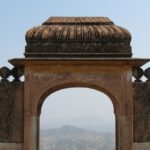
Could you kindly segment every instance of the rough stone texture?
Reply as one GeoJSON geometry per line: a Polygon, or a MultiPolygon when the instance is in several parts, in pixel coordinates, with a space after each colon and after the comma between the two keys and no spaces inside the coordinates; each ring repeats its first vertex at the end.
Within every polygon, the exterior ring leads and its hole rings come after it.
{"type": "Polygon", "coordinates": [[[23,144],[21,143],[15,144],[17,143],[0,143],[0,150],[23,150],[23,144]]]}
{"type": "Polygon", "coordinates": [[[147,142],[143,143],[134,143],[133,146],[133,150],[150,150],[150,142],[145,143],[147,142]]]}
{"type": "Polygon", "coordinates": [[[133,135],[134,133],[134,142],[150,142],[150,83],[139,82],[135,82],[134,84],[133,82],[133,88],[134,100],[133,109],[134,117],[133,121],[134,120],[133,124],[134,130],[133,135]]]}
{"type": "Polygon", "coordinates": [[[67,57],[76,58],[96,57],[94,58],[101,57],[131,57],[132,53],[131,52],[130,40],[131,42],[131,34],[125,29],[114,24],[111,20],[106,17],[51,17],[45,22],[40,26],[35,27],[27,31],[26,35],[26,39],[27,45],[25,51],[25,56],[28,57],[55,57],[62,58],[67,57]]]}
{"type": "Polygon", "coordinates": [[[23,142],[23,99],[24,93],[23,95],[24,87],[24,83],[22,82],[0,82],[0,142],[14,142],[16,143],[23,142]]]}
{"type": "Polygon", "coordinates": [[[50,57],[55,58],[53,57],[60,58],[67,58],[65,57],[72,58],[93,58],[110,57],[121,57],[122,55],[125,57],[130,55],[131,48],[122,43],[123,44],[117,43],[110,43],[112,42],[105,44],[107,43],[78,43],[72,42],[66,43],[68,42],[59,43],[59,42],[57,43],[43,44],[42,46],[33,44],[35,45],[26,46],[26,54],[24,54],[28,57],[34,56],[39,57],[50,57]],[[116,49],[115,50],[115,51],[112,50],[116,49]],[[124,52],[121,52],[122,51],[124,52]]]}

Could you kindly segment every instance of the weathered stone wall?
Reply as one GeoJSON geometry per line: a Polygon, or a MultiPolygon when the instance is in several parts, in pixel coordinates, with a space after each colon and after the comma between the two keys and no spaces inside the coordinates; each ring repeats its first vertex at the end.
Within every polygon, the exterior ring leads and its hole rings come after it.
{"type": "Polygon", "coordinates": [[[0,150],[22,150],[23,148],[23,115],[24,109],[23,111],[24,105],[24,82],[21,82],[20,77],[23,76],[23,68],[17,67],[18,68],[15,67],[10,70],[10,69],[6,67],[2,67],[1,69],[0,67],[0,150]],[[8,78],[10,77],[11,76],[13,81],[10,82],[8,78]]]}
{"type": "Polygon", "coordinates": [[[22,82],[7,82],[0,81],[0,143],[22,143],[23,141],[23,109],[24,83],[22,82]]]}
{"type": "Polygon", "coordinates": [[[133,113],[134,117],[133,128],[134,126],[134,142],[150,142],[150,83],[148,82],[135,82],[134,84],[133,82],[134,103],[133,113]]]}
{"type": "Polygon", "coordinates": [[[133,124],[134,130],[133,128],[134,141],[133,150],[150,150],[150,82],[134,82],[133,84],[134,104],[133,113],[134,120],[133,124]]]}

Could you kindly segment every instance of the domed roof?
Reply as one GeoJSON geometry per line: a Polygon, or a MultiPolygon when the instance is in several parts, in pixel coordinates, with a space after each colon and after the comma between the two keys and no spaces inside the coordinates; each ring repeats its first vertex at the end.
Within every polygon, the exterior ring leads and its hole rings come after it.
{"type": "Polygon", "coordinates": [[[51,17],[45,22],[41,25],[33,28],[26,32],[26,41],[27,43],[25,55],[27,57],[130,57],[131,55],[131,46],[130,48],[131,34],[127,30],[114,24],[109,18],[105,17],[51,17]]]}

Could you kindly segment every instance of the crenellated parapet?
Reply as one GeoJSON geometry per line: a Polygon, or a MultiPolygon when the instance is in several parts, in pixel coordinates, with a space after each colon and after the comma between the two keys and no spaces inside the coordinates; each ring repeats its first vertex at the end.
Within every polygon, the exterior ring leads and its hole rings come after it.
{"type": "Polygon", "coordinates": [[[10,82],[9,79],[9,77],[12,77],[13,78],[13,82],[21,82],[21,79],[20,79],[24,74],[24,69],[21,67],[15,67],[11,69],[10,69],[7,67],[3,67],[1,68],[0,69],[0,75],[1,79],[0,82],[10,82]]]}
{"type": "Polygon", "coordinates": [[[133,76],[135,80],[133,81],[136,82],[150,82],[150,67],[146,69],[145,70],[140,67],[134,67],[133,70],[133,76]],[[142,81],[142,77],[145,77],[147,79],[144,81],[142,81]]]}

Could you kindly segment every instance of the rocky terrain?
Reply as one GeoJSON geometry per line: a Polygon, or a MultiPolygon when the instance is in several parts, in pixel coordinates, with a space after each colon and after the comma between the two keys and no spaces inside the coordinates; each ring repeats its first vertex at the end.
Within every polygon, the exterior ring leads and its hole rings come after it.
{"type": "Polygon", "coordinates": [[[45,130],[41,130],[40,141],[40,150],[115,150],[115,138],[113,133],[105,133],[93,131],[86,130],[81,128],[78,128],[71,126],[66,125],[60,128],[45,130]]]}

